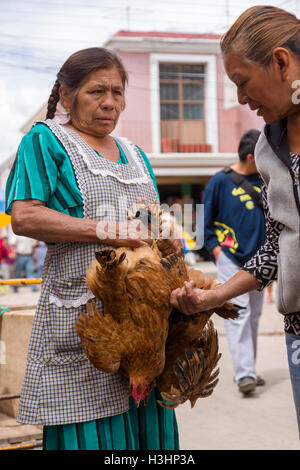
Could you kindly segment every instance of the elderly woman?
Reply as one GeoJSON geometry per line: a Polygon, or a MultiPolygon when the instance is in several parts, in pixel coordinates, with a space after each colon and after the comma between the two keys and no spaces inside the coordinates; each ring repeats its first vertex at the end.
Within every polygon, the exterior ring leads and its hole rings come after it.
{"type": "Polygon", "coordinates": [[[189,314],[218,306],[230,299],[255,289],[261,290],[274,280],[278,278],[277,309],[283,314],[290,373],[300,431],[300,295],[299,291],[300,265],[300,200],[299,196],[300,140],[300,108],[299,91],[294,89],[300,84],[296,82],[300,77],[300,21],[293,15],[281,9],[269,6],[256,6],[245,11],[236,21],[223,38],[221,46],[225,68],[230,79],[236,84],[239,103],[246,104],[260,116],[262,116],[266,124],[257,144],[255,152],[256,165],[262,177],[267,236],[266,242],[238,273],[216,290],[206,291],[195,289],[192,283],[187,283],[182,289],[173,291],[171,298],[173,305],[179,307],[184,314],[189,314]]]}
{"type": "MultiPolygon", "coordinates": [[[[81,312],[85,311],[87,301],[93,297],[84,280],[85,273],[97,250],[108,246],[139,246],[152,243],[152,236],[135,220],[127,221],[127,210],[142,197],[148,204],[158,199],[155,178],[147,157],[142,150],[125,139],[111,137],[125,104],[124,96],[127,74],[119,59],[111,52],[102,48],[89,48],[73,54],[60,69],[49,99],[47,117],[44,122],[36,123],[20,144],[15,162],[7,183],[7,214],[12,213],[12,225],[15,233],[47,242],[48,249],[45,261],[41,294],[34,320],[24,381],[21,394],[18,422],[44,425],[44,449],[133,449],[178,449],[177,425],[174,413],[157,405],[158,392],[154,389],[146,407],[135,408],[134,402],[129,401],[129,384],[120,374],[105,374],[93,367],[85,355],[75,329],[75,322],[81,312]],[[114,221],[113,226],[105,221],[114,221]]],[[[161,240],[161,250],[176,251],[178,240],[161,240]]],[[[97,298],[97,307],[102,308],[97,298]]]]}

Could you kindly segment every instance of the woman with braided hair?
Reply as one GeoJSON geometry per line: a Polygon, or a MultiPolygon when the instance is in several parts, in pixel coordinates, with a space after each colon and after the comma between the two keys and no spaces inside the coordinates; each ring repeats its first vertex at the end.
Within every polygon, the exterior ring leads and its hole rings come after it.
{"type": "MultiPolygon", "coordinates": [[[[144,151],[126,139],[110,136],[125,105],[124,96],[127,74],[122,64],[115,54],[103,48],[89,48],[73,54],[61,67],[49,98],[46,121],[36,123],[22,140],[7,183],[6,197],[8,214],[12,214],[12,226],[15,233],[44,241],[48,246],[43,272],[43,283],[30,341],[26,371],[21,394],[18,422],[44,425],[44,449],[101,449],[105,450],[178,449],[178,439],[175,413],[157,405],[158,392],[154,388],[147,405],[136,409],[130,396],[128,382],[119,374],[106,374],[96,369],[87,359],[75,330],[75,322],[93,295],[85,283],[85,274],[97,250],[107,246],[139,246],[153,243],[152,235],[133,220],[128,221],[126,210],[140,198],[150,204],[159,197],[153,172],[144,151]],[[116,221],[114,234],[98,222],[116,221]],[[140,227],[140,237],[135,236],[140,227]]],[[[179,240],[161,240],[161,250],[177,251],[179,240]]],[[[97,309],[103,309],[100,300],[96,299],[97,309]]]]}

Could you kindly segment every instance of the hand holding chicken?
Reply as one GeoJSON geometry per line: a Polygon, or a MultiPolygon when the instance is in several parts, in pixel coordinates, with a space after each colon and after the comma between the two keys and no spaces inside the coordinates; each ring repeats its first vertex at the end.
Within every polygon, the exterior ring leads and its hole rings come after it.
{"type": "Polygon", "coordinates": [[[179,292],[189,280],[195,284],[186,284],[191,290],[194,285],[205,290],[217,287],[213,281],[205,279],[201,272],[193,269],[188,270],[184,257],[183,250],[164,256],[154,245],[134,248],[103,249],[96,253],[96,257],[86,275],[87,284],[96,297],[103,301],[104,313],[97,310],[93,302],[87,304],[88,316],[83,312],[77,320],[76,329],[86,354],[95,367],[107,373],[122,372],[129,380],[130,391],[138,407],[141,400],[145,401],[156,384],[162,395],[170,403],[160,402],[162,406],[173,408],[189,399],[194,406],[197,399],[211,394],[217,382],[218,371],[213,371],[219,359],[217,334],[209,318],[215,312],[227,319],[237,316],[230,302],[216,309],[187,316],[173,308],[182,306],[174,298],[170,300],[172,291],[179,292]]]}

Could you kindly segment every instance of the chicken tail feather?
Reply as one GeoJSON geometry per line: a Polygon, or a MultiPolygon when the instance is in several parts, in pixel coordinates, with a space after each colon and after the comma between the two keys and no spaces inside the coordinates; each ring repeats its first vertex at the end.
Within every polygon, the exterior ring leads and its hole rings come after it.
{"type": "Polygon", "coordinates": [[[239,313],[240,307],[239,307],[235,305],[230,302],[228,302],[221,307],[215,308],[215,313],[225,319],[236,319],[239,317],[239,313]]]}
{"type": "Polygon", "coordinates": [[[218,382],[219,369],[214,370],[221,356],[218,350],[218,337],[217,332],[214,328],[211,320],[209,320],[199,339],[196,350],[192,350],[186,349],[183,357],[177,359],[173,367],[177,382],[176,386],[172,385],[170,391],[165,392],[161,391],[161,395],[165,401],[158,403],[163,407],[171,409],[189,400],[193,408],[198,398],[204,398],[210,396],[218,382]]]}

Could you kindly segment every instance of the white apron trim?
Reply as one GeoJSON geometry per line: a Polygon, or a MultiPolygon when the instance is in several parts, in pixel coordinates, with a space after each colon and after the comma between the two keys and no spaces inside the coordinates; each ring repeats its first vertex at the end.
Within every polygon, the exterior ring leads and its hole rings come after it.
{"type": "Polygon", "coordinates": [[[54,304],[58,307],[72,308],[72,307],[76,308],[82,305],[85,305],[90,299],[95,298],[94,294],[90,291],[90,292],[85,293],[78,298],[74,299],[62,299],[57,296],[53,294],[49,294],[49,302],[50,304],[54,304]]]}
{"type": "Polygon", "coordinates": [[[104,177],[110,176],[115,178],[124,184],[149,184],[149,179],[136,156],[136,147],[130,141],[125,138],[121,138],[119,137],[116,139],[120,145],[128,150],[127,154],[132,161],[138,168],[142,176],[129,179],[124,179],[120,176],[112,171],[102,168],[93,168],[86,151],[83,146],[74,139],[72,135],[73,130],[68,129],[67,131],[64,126],[60,126],[61,130],[69,139],[76,147],[79,153],[83,159],[89,171],[95,175],[100,175],[104,177]]]}

